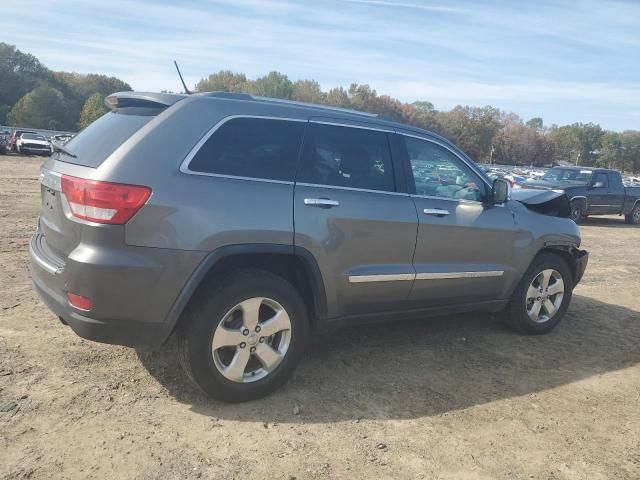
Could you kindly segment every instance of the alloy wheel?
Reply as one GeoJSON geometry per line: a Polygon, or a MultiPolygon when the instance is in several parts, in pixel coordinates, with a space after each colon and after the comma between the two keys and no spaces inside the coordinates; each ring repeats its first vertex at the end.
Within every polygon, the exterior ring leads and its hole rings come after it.
{"type": "Polygon", "coordinates": [[[537,323],[543,323],[551,320],[556,313],[561,307],[565,292],[564,282],[560,273],[553,269],[545,269],[535,276],[527,291],[526,298],[526,310],[528,315],[531,320],[537,323]]]}
{"type": "Polygon", "coordinates": [[[212,343],[212,353],[215,366],[222,375],[229,380],[240,383],[253,382],[265,377],[275,370],[285,357],[291,341],[291,321],[288,314],[282,305],[273,299],[261,297],[255,297],[244,300],[229,310],[220,321],[214,333],[212,343]]]}

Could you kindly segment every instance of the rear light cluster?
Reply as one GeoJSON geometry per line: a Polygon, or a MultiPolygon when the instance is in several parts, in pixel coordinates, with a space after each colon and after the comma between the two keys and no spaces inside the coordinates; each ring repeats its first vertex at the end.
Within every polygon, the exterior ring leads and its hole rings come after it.
{"type": "Polygon", "coordinates": [[[61,179],[62,191],[66,197],[72,214],[76,218],[103,224],[124,224],[133,217],[142,206],[146,203],[152,192],[149,187],[98,181],[63,175],[61,179]]]}

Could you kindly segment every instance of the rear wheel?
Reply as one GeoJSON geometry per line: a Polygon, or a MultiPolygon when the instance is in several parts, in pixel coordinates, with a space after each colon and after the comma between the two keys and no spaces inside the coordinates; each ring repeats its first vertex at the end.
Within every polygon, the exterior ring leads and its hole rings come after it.
{"type": "Polygon", "coordinates": [[[578,223],[585,218],[585,214],[583,204],[580,200],[573,200],[570,205],[570,218],[576,223],[578,223]]]}
{"type": "Polygon", "coordinates": [[[562,319],[571,301],[573,286],[573,277],[567,264],[560,256],[552,254],[541,254],[534,261],[516,289],[512,297],[506,313],[508,323],[519,332],[530,334],[542,334],[551,331],[562,319]]]}
{"type": "Polygon", "coordinates": [[[633,209],[632,210],[629,214],[625,215],[625,222],[628,224],[632,224],[636,225],[640,224],[640,202],[637,202],[633,209]]]}
{"type": "Polygon", "coordinates": [[[188,376],[203,390],[216,399],[232,402],[240,402],[260,398],[272,392],[286,382],[304,353],[308,332],[307,312],[303,300],[293,286],[283,278],[265,271],[246,270],[225,278],[224,284],[207,289],[199,293],[187,310],[178,334],[181,341],[181,362],[188,376]]]}

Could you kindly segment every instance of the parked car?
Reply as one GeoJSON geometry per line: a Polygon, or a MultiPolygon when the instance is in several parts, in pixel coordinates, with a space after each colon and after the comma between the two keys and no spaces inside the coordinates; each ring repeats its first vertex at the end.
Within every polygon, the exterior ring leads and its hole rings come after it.
{"type": "Polygon", "coordinates": [[[12,133],[8,130],[2,130],[4,131],[0,131],[0,154],[5,154],[8,147],[11,134],[12,133]]]}
{"type": "Polygon", "coordinates": [[[30,243],[31,270],[36,291],[49,307],[80,336],[96,341],[146,348],[159,347],[172,333],[177,335],[183,367],[190,378],[211,396],[228,401],[245,401],[267,395],[287,380],[307,347],[308,338],[335,327],[375,319],[393,320],[475,310],[499,314],[521,333],[542,334],[559,324],[588,263],[577,225],[569,219],[569,203],[564,193],[521,190],[516,201],[508,198],[508,183],[500,178],[491,183],[470,158],[444,138],[430,132],[354,111],[229,93],[186,95],[122,92],[106,98],[112,111],[94,122],[44,162],[41,176],[42,208],[39,225],[30,243]]]}
{"type": "Polygon", "coordinates": [[[73,135],[69,134],[58,134],[51,136],[49,140],[52,144],[55,143],[61,144],[63,145],[68,142],[72,137],[73,139],[73,135]]]}
{"type": "Polygon", "coordinates": [[[624,215],[627,224],[640,224],[640,187],[624,187],[620,172],[614,170],[598,168],[572,167],[555,167],[550,170],[539,180],[531,180],[522,184],[523,188],[559,189],[565,192],[569,197],[571,204],[571,217],[576,223],[591,215],[624,215]]]}
{"type": "Polygon", "coordinates": [[[20,135],[16,142],[16,149],[18,153],[23,154],[51,155],[53,151],[52,147],[48,140],[43,136],[39,134],[25,132],[20,135]]]}
{"type": "Polygon", "coordinates": [[[11,135],[9,142],[9,148],[11,152],[16,153],[17,153],[17,141],[23,133],[37,134],[37,132],[26,130],[18,130],[14,129],[11,135]]]}

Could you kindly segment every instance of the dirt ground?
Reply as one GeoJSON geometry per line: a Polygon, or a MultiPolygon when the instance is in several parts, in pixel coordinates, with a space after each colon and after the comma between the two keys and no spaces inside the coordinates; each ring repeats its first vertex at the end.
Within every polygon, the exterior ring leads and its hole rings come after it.
{"type": "Polygon", "coordinates": [[[84,341],[58,322],[32,292],[27,265],[27,242],[35,227],[39,206],[38,172],[41,160],[0,156],[0,479],[37,478],[167,478],[264,479],[367,478],[590,479],[640,479],[640,228],[627,226],[617,217],[588,220],[582,228],[585,246],[591,253],[590,265],[563,323],[548,336],[528,337],[516,335],[485,315],[470,315],[349,329],[316,344],[285,388],[263,400],[239,405],[216,404],[185,382],[175,362],[171,345],[154,354],[137,354],[134,350],[84,341]]]}

